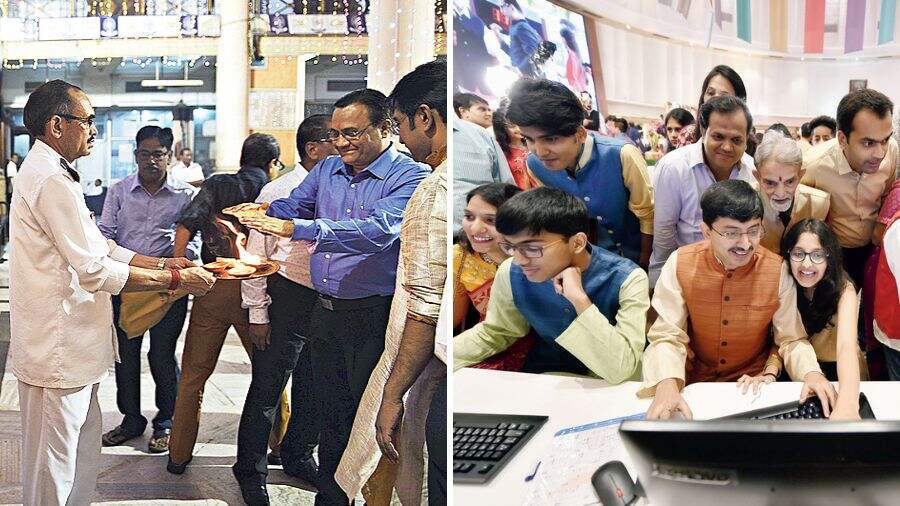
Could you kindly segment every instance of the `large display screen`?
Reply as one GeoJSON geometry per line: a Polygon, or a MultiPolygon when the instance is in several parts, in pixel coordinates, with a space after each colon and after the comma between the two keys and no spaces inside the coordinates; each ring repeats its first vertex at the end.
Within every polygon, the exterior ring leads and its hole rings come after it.
{"type": "Polygon", "coordinates": [[[577,94],[587,90],[596,105],[590,60],[583,16],[544,0],[453,0],[454,87],[456,92],[466,92],[478,94],[495,106],[515,81],[523,77],[542,77],[567,84],[577,94]]]}

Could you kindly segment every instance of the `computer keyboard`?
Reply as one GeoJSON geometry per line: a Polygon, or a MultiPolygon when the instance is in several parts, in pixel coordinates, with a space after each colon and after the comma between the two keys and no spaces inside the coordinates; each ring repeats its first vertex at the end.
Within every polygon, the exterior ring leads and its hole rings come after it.
{"type": "MultiPolygon", "coordinates": [[[[804,420],[825,419],[821,403],[818,397],[812,396],[802,403],[790,402],[724,417],[723,419],[771,420],[804,420]]],[[[864,394],[860,393],[859,404],[860,419],[876,419],[864,394]]]]}
{"type": "Polygon", "coordinates": [[[453,418],[453,483],[488,483],[540,428],[547,421],[548,417],[542,416],[454,413],[453,418]]]}

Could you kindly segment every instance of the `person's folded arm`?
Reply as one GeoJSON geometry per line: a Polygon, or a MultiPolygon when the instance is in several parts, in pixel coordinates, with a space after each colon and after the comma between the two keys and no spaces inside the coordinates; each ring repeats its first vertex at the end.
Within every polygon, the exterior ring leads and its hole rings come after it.
{"type": "Polygon", "coordinates": [[[60,254],[76,273],[79,284],[85,290],[91,293],[101,291],[113,294],[119,294],[125,286],[129,276],[129,266],[125,263],[110,258],[110,248],[107,240],[85,214],[88,212],[70,181],[61,173],[52,175],[46,179],[35,200],[35,212],[41,219],[41,225],[53,241],[60,254]]]}
{"type": "Polygon", "coordinates": [[[640,365],[645,343],[646,314],[650,306],[647,275],[640,269],[634,269],[623,282],[619,291],[619,308],[615,318],[616,324],[612,325],[596,306],[592,305],[578,316],[561,335],[557,337],[556,342],[585,364],[592,373],[613,384],[618,384],[634,376],[640,365]]]}
{"type": "Polygon", "coordinates": [[[653,229],[652,252],[649,265],[649,279],[650,287],[654,289],[662,268],[668,258],[677,248],[676,234],[678,222],[682,207],[681,198],[681,183],[676,167],[668,165],[664,159],[656,167],[658,174],[654,194],[653,229]]]}
{"type": "Polygon", "coordinates": [[[527,334],[530,326],[526,319],[515,306],[509,276],[511,260],[507,260],[498,267],[491,290],[487,313],[484,321],[455,337],[453,343],[454,371],[480,362],[507,349],[516,341],[527,334]]]}
{"type": "Polygon", "coordinates": [[[810,372],[821,372],[814,349],[809,341],[799,312],[797,308],[795,283],[786,262],[782,264],[779,291],[779,306],[772,318],[774,340],[789,376],[795,381],[804,381],[805,376],[810,372]]]}
{"type": "Polygon", "coordinates": [[[651,397],[655,394],[656,386],[665,379],[675,379],[680,390],[684,386],[686,373],[685,367],[690,339],[686,332],[688,316],[688,311],[676,273],[678,252],[674,251],[670,256],[662,268],[651,303],[658,316],[647,334],[649,344],[643,354],[643,383],[638,393],[638,397],[651,397]]]}
{"type": "Polygon", "coordinates": [[[366,218],[338,220],[319,218],[313,220],[295,219],[292,240],[316,241],[316,252],[345,253],[355,254],[380,252],[388,248],[398,239],[405,209],[418,184],[423,180],[426,174],[422,172],[410,176],[397,186],[386,196],[374,202],[371,214],[366,218]]]}

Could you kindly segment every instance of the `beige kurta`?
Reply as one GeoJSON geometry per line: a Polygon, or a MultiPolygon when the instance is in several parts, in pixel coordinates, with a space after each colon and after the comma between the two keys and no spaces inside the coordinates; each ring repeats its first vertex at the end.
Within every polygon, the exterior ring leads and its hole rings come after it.
{"type": "Polygon", "coordinates": [[[764,205],[764,217],[763,222],[765,229],[765,234],[759,244],[775,253],[780,255],[780,243],[786,231],[791,229],[798,222],[808,218],[813,218],[825,221],[830,205],[830,197],[827,192],[801,184],[799,184],[796,190],[790,219],[786,228],[777,211],[772,206],[768,198],[760,191],[760,196],[764,205]]]}
{"type": "MultiPolygon", "coordinates": [[[[371,375],[357,412],[350,439],[335,475],[335,480],[350,498],[355,497],[373,474],[381,456],[375,437],[375,419],[382,400],[384,386],[396,359],[407,316],[436,321],[440,310],[440,299],[444,289],[446,274],[446,204],[447,200],[446,165],[445,160],[418,186],[405,211],[401,237],[401,252],[398,263],[396,288],[385,338],[385,350],[371,375]]],[[[401,503],[405,505],[420,505],[425,462],[424,455],[424,428],[429,406],[437,383],[446,372],[444,363],[433,357],[409,392],[405,401],[405,411],[399,435],[399,449],[400,459],[395,487],[401,503]]]]}

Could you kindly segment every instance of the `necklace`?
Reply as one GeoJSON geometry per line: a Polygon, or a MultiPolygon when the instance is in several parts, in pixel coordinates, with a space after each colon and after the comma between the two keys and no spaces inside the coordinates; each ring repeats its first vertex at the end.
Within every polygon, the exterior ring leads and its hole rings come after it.
{"type": "Polygon", "coordinates": [[[500,262],[498,262],[492,258],[486,253],[481,253],[481,256],[484,261],[489,264],[494,266],[498,266],[500,262]]]}

